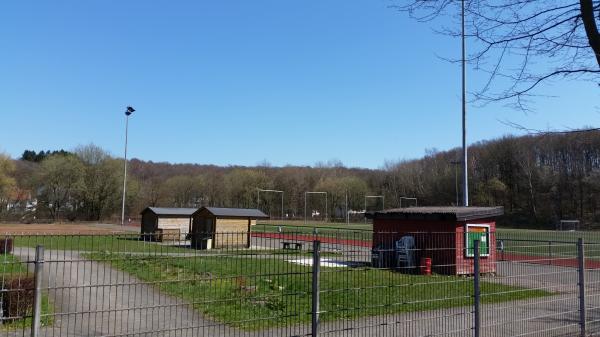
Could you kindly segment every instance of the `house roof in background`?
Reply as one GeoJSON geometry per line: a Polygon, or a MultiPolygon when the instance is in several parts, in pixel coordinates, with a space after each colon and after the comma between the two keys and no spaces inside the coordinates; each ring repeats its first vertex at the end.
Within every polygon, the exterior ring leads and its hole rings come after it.
{"type": "Polygon", "coordinates": [[[496,217],[504,214],[504,207],[409,207],[407,208],[399,208],[365,213],[365,216],[370,219],[395,219],[418,220],[442,220],[465,221],[471,220],[496,217]]]}

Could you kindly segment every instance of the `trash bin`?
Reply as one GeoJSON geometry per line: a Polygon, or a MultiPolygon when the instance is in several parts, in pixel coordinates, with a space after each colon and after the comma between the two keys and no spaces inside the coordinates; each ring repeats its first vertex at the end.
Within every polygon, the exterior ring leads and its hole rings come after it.
{"type": "Polygon", "coordinates": [[[432,269],[432,259],[427,257],[422,257],[420,261],[420,269],[421,275],[431,275],[432,269]]]}
{"type": "Polygon", "coordinates": [[[395,242],[395,254],[396,268],[402,270],[408,271],[409,272],[413,271],[416,266],[415,248],[415,238],[412,236],[403,236],[399,240],[395,242]]]}

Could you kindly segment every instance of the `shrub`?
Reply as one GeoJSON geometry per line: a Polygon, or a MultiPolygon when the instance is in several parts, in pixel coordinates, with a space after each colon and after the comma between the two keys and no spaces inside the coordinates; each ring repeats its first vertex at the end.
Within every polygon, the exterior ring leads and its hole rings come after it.
{"type": "Polygon", "coordinates": [[[11,320],[20,319],[25,317],[32,312],[34,295],[35,280],[33,276],[23,275],[15,275],[5,279],[3,286],[4,290],[2,298],[2,305],[3,317],[11,320]]]}
{"type": "Polygon", "coordinates": [[[11,254],[13,250],[13,238],[9,237],[0,237],[0,254],[11,254]]]}

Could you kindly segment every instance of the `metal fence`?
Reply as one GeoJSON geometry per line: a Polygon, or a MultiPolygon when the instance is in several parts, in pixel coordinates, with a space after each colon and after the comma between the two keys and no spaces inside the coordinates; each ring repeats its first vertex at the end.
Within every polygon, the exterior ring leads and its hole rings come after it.
{"type": "Polygon", "coordinates": [[[9,336],[343,336],[592,336],[600,333],[600,240],[595,241],[595,234],[523,231],[493,232],[468,244],[464,233],[374,233],[366,231],[307,232],[278,231],[250,233],[203,233],[193,237],[163,236],[159,242],[155,236],[125,235],[12,235],[0,240],[2,293],[0,333],[9,336]]]}

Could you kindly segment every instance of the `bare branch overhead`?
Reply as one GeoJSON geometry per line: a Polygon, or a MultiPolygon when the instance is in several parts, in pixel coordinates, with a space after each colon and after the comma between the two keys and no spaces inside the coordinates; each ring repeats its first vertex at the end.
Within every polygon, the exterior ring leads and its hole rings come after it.
{"type": "MultiPolygon", "coordinates": [[[[542,83],[555,79],[573,79],[598,81],[600,77],[600,35],[597,22],[600,16],[600,0],[465,0],[467,17],[468,61],[474,68],[488,76],[488,80],[474,92],[474,98],[481,103],[507,100],[522,109],[526,109],[526,100],[536,93],[535,89],[542,83]]],[[[414,0],[394,7],[419,21],[430,21],[440,17],[458,19],[460,0],[414,0]]],[[[460,37],[459,25],[455,24],[453,28],[443,27],[440,32],[455,37],[460,37]]]]}

